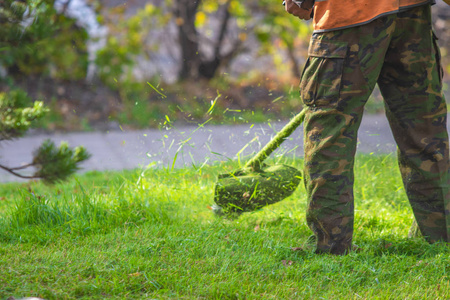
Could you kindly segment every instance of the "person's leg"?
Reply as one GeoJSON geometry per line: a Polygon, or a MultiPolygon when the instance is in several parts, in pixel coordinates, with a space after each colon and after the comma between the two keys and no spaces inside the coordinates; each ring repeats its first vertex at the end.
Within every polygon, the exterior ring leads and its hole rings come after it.
{"type": "Polygon", "coordinates": [[[426,5],[403,12],[398,14],[398,25],[392,39],[378,83],[382,94],[385,100],[386,113],[396,141],[398,145],[398,155],[400,169],[407,194],[420,229],[427,241],[434,242],[439,240],[448,241],[445,205],[450,199],[448,178],[449,166],[449,150],[447,128],[447,110],[445,101],[442,93],[441,74],[438,49],[432,32],[430,6],[426,5]]]}
{"type": "Polygon", "coordinates": [[[354,215],[353,190],[354,177],[353,168],[357,142],[357,131],[360,125],[364,106],[376,83],[390,39],[390,33],[395,25],[395,16],[388,16],[363,26],[313,35],[309,51],[309,58],[304,70],[300,87],[303,102],[308,108],[304,125],[305,136],[304,141],[305,160],[304,173],[304,181],[308,197],[307,223],[317,237],[317,253],[345,254],[351,249],[354,215]]]}

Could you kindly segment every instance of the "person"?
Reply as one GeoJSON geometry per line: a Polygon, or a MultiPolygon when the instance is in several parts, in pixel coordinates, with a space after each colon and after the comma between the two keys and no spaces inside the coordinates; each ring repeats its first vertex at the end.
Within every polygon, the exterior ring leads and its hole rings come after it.
{"type": "Polygon", "coordinates": [[[285,11],[305,21],[314,13],[313,21],[314,29],[310,42],[307,61],[301,77],[300,90],[302,100],[307,109],[304,126],[304,181],[308,197],[307,222],[316,237],[316,253],[328,253],[342,255],[351,251],[354,219],[353,168],[357,142],[357,133],[363,113],[364,106],[377,83],[384,99],[386,114],[398,148],[398,162],[405,189],[420,231],[428,242],[449,241],[450,224],[449,211],[450,207],[449,174],[449,145],[447,129],[447,109],[442,90],[443,72],[439,50],[431,23],[431,6],[434,1],[420,0],[356,0],[349,2],[334,0],[298,1],[286,0],[285,11]]]}

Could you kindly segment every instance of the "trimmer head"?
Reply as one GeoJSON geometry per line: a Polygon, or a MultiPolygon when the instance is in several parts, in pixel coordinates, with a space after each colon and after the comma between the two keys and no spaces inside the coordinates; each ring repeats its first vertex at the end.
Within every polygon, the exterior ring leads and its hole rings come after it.
{"type": "Polygon", "coordinates": [[[294,192],[301,180],[301,172],[292,166],[281,164],[272,166],[263,165],[259,170],[255,171],[251,168],[244,168],[228,173],[218,175],[218,182],[216,183],[214,200],[216,204],[212,208],[213,212],[219,215],[224,215],[228,217],[236,217],[245,212],[254,211],[268,205],[276,203],[291,195],[294,192]]]}
{"type": "Polygon", "coordinates": [[[224,215],[230,218],[237,217],[242,213],[257,210],[267,205],[276,203],[291,195],[295,190],[301,180],[301,172],[294,167],[282,164],[271,166],[267,166],[263,162],[304,120],[308,108],[304,108],[301,112],[294,117],[282,130],[251,159],[247,162],[244,168],[228,173],[219,175],[215,190],[215,195],[214,200],[216,204],[212,208],[213,212],[219,215],[224,215]]]}

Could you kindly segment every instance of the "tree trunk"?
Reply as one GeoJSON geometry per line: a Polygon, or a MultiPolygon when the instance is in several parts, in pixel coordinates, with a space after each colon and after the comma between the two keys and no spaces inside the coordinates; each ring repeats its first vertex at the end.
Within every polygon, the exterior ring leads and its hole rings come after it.
{"type": "MultiPolygon", "coordinates": [[[[223,44],[223,43],[228,26],[228,22],[231,16],[229,9],[230,4],[232,0],[228,0],[222,7],[222,17],[219,31],[219,35],[215,44],[214,49],[213,56],[211,60],[202,62],[199,67],[199,72],[201,77],[208,79],[212,79],[215,75],[218,69],[223,61],[225,57],[220,54],[223,44]]],[[[232,49],[233,53],[235,49],[232,49]]]]}
{"type": "Polygon", "coordinates": [[[198,33],[195,27],[195,19],[197,10],[200,4],[201,0],[175,0],[175,6],[174,11],[178,28],[179,43],[181,48],[181,68],[179,72],[179,79],[183,80],[188,78],[197,79],[199,76],[200,54],[199,56],[198,33]]]}
{"type": "Polygon", "coordinates": [[[175,5],[174,12],[178,29],[179,44],[181,49],[181,67],[179,73],[179,80],[187,80],[185,79],[195,80],[201,78],[209,80],[213,78],[222,64],[228,61],[239,51],[241,43],[238,39],[227,53],[221,53],[228,28],[231,15],[229,8],[232,0],[228,0],[221,6],[219,30],[217,39],[212,42],[213,51],[211,58],[207,59],[199,52],[199,43],[200,37],[195,27],[195,21],[196,13],[202,0],[175,0],[175,5]]]}

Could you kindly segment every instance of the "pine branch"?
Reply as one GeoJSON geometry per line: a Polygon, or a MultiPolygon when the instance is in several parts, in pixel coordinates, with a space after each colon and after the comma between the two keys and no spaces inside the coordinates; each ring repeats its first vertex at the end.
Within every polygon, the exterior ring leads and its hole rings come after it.
{"type": "Polygon", "coordinates": [[[84,147],[69,148],[67,143],[63,143],[57,148],[52,141],[46,140],[35,152],[32,163],[17,167],[8,167],[0,164],[0,168],[18,177],[26,179],[42,179],[45,183],[52,184],[66,179],[78,170],[79,170],[79,164],[87,159],[91,156],[84,147]],[[34,167],[37,169],[32,176],[22,175],[16,171],[25,169],[30,167],[34,167]]]}
{"type": "Polygon", "coordinates": [[[16,171],[17,170],[21,170],[34,166],[34,164],[32,163],[31,163],[18,167],[10,168],[10,170],[12,170],[16,171]]]}
{"type": "Polygon", "coordinates": [[[14,171],[16,169],[14,168],[9,168],[5,166],[0,164],[0,168],[20,178],[27,179],[38,179],[41,177],[35,176],[29,176],[23,175],[14,171]]]}

